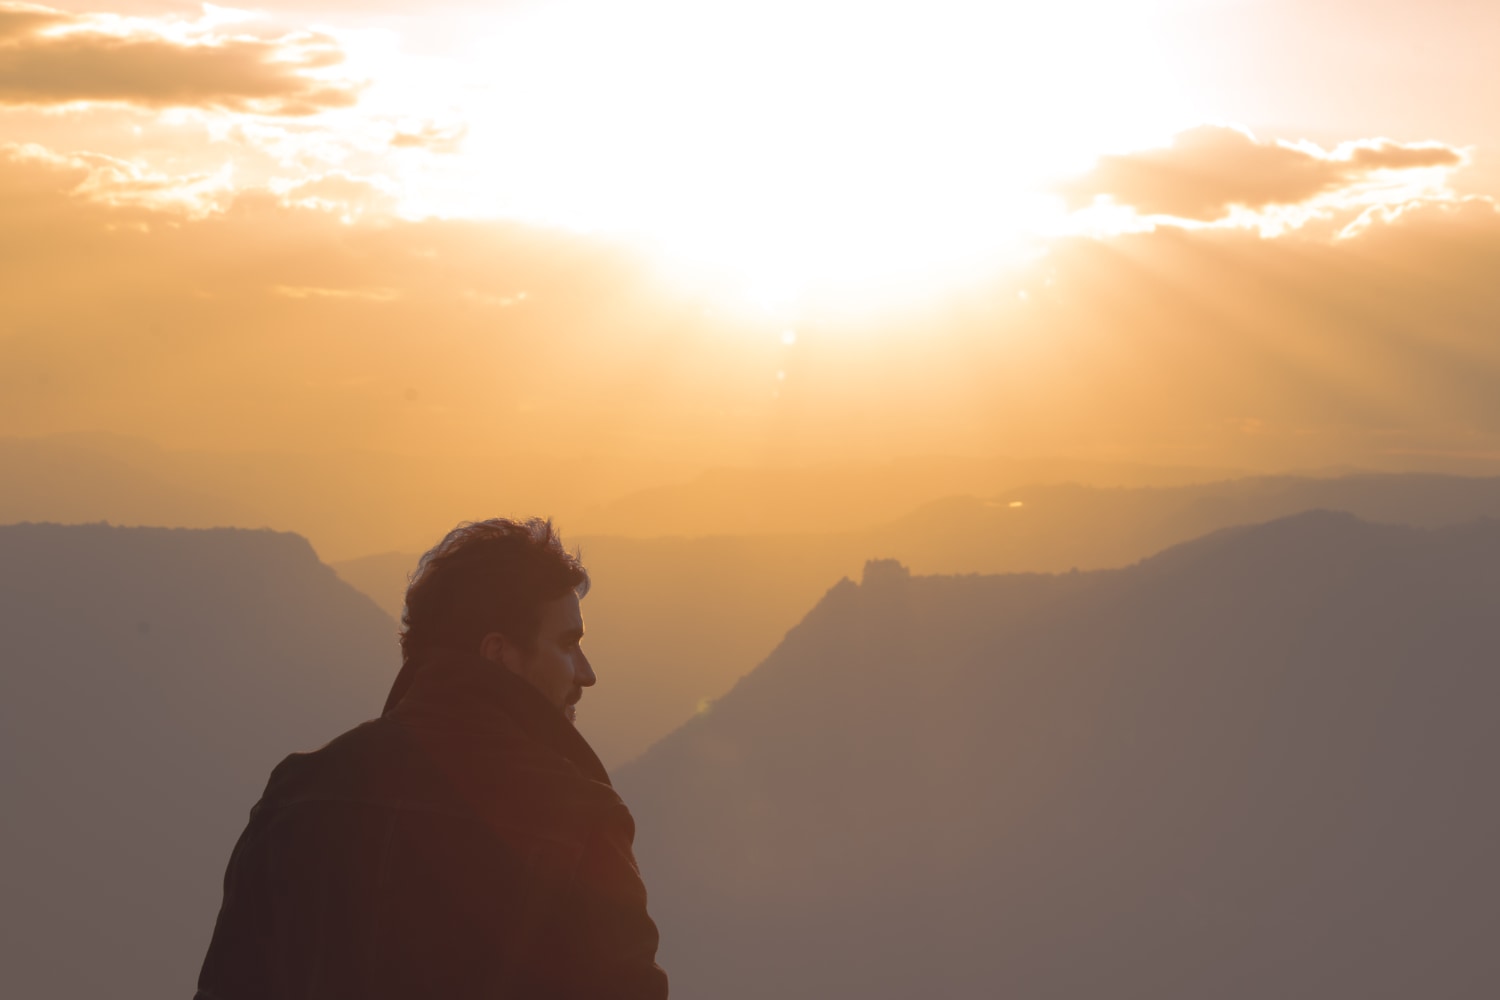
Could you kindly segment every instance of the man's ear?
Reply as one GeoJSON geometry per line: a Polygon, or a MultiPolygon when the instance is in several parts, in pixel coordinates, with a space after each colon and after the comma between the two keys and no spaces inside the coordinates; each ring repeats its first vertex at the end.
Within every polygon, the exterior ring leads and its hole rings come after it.
{"type": "Polygon", "coordinates": [[[518,676],[521,672],[522,660],[519,649],[503,633],[489,632],[481,639],[478,652],[482,658],[498,664],[518,676]]]}

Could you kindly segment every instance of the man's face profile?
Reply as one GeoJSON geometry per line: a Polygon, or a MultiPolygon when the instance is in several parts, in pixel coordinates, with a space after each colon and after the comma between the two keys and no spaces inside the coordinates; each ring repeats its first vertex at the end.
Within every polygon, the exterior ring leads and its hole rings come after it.
{"type": "Polygon", "coordinates": [[[596,683],[595,673],[581,647],[584,630],[579,598],[574,592],[542,605],[536,639],[531,650],[524,649],[498,633],[490,633],[482,640],[480,650],[482,656],[499,664],[525,680],[572,721],[576,719],[576,705],[586,688],[596,683]]]}

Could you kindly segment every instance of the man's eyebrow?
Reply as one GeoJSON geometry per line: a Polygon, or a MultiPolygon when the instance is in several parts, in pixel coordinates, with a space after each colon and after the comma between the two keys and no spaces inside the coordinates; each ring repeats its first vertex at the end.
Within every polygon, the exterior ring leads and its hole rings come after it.
{"type": "Polygon", "coordinates": [[[562,639],[581,640],[585,633],[583,627],[576,627],[567,630],[562,633],[562,639]]]}

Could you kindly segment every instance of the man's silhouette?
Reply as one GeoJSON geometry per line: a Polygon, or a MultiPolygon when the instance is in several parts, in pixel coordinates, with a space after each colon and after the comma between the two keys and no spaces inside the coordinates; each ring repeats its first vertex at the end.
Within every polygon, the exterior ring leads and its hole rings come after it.
{"type": "Polygon", "coordinates": [[[407,592],[402,633],[403,664],[380,718],[356,727],[315,752],[291,755],[275,769],[228,863],[224,900],[199,980],[198,1000],[437,998],[661,998],[667,996],[666,974],[654,963],[657,936],[632,852],[633,821],[599,761],[572,723],[575,704],[596,678],[583,651],[579,598],[588,590],[588,573],[563,547],[548,521],[492,520],[459,526],[423,557],[407,592]]]}

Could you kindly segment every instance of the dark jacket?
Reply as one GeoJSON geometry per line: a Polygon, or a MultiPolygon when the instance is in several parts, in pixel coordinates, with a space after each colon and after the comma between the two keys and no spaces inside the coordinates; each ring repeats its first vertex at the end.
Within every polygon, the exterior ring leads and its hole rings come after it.
{"type": "Polygon", "coordinates": [[[275,769],[229,861],[221,910],[200,976],[197,1000],[377,1000],[420,997],[656,1000],[667,996],[666,975],[653,961],[658,939],[632,852],[633,820],[591,748],[560,712],[522,680],[472,654],[445,649],[403,672],[386,713],[310,753],[291,755],[275,769]]]}

